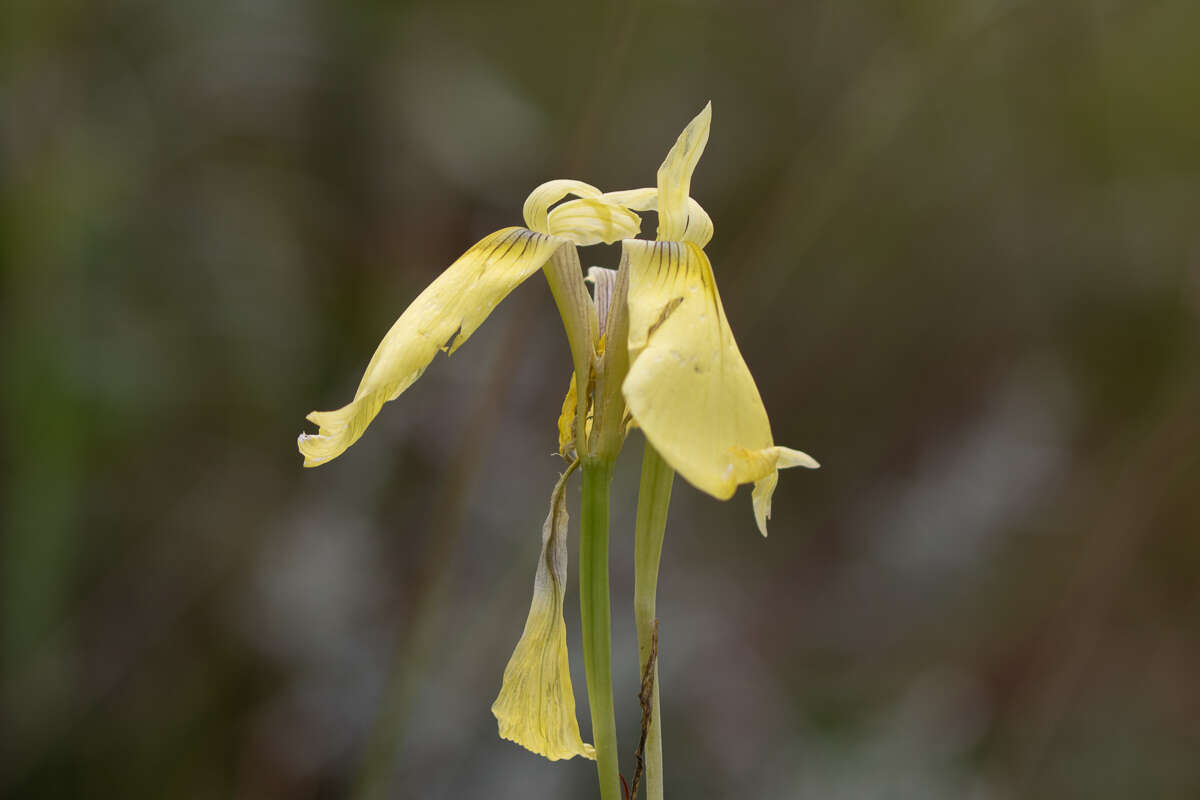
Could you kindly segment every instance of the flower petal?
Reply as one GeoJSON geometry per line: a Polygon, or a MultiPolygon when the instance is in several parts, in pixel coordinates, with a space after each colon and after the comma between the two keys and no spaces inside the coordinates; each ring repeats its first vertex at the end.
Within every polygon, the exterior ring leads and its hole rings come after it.
{"type": "Polygon", "coordinates": [[[505,670],[501,690],[491,709],[498,722],[499,735],[551,760],[568,759],[578,755],[595,759],[595,749],[581,740],[569,667],[563,606],[566,582],[568,517],[565,499],[565,485],[578,460],[560,478],[552,494],[550,512],[543,527],[542,546],[535,578],[533,599],[522,635],[505,670]]]}
{"type": "Polygon", "coordinates": [[[574,437],[582,451],[586,453],[585,415],[587,400],[587,387],[592,375],[592,366],[599,335],[596,309],[586,287],[576,247],[563,247],[556,252],[544,270],[551,293],[559,310],[571,353],[577,387],[576,394],[584,399],[577,409],[574,437]]]}
{"type": "Polygon", "coordinates": [[[773,457],[775,467],[767,475],[755,482],[752,494],[752,500],[756,523],[761,534],[767,537],[767,521],[771,515],[772,496],[778,481],[778,469],[800,466],[808,468],[816,468],[820,465],[810,456],[802,452],[783,447],[774,447],[769,457],[773,457]]]}
{"type": "Polygon", "coordinates": [[[658,239],[666,241],[683,241],[687,220],[687,200],[689,196],[691,176],[708,142],[712,114],[710,102],[686,127],[668,153],[657,173],[659,217],[658,239]]]}
{"type": "Polygon", "coordinates": [[[588,246],[600,243],[610,244],[616,241],[637,236],[641,229],[641,218],[634,212],[617,204],[596,198],[582,198],[563,203],[549,212],[547,227],[549,233],[569,240],[580,246],[588,246]]]}
{"type": "Polygon", "coordinates": [[[641,231],[641,220],[639,216],[621,205],[604,198],[600,190],[590,184],[568,179],[558,179],[541,184],[530,193],[524,205],[523,212],[527,227],[535,231],[566,238],[580,246],[608,243],[635,236],[641,231]],[[566,202],[550,211],[550,207],[572,193],[580,199],[566,202]]]}
{"type": "MultiPolygon", "coordinates": [[[[704,209],[695,199],[688,197],[683,233],[678,239],[691,242],[701,247],[705,246],[711,241],[714,231],[712,219],[704,209]]],[[[605,193],[603,197],[608,201],[634,211],[658,211],[658,188],[642,188],[640,189],[622,190],[605,193]]]]}
{"type": "Polygon", "coordinates": [[[409,306],[384,337],[366,369],[353,401],[339,410],[309,413],[307,419],[320,427],[317,435],[301,434],[297,443],[308,467],[318,466],[338,456],[358,439],[385,402],[395,399],[421,375],[440,348],[451,354],[481,325],[496,305],[524,280],[542,267],[558,247],[571,246],[565,240],[513,226],[491,234],[468,250],[435,280],[409,306]]]}
{"type": "Polygon", "coordinates": [[[777,469],[781,459],[799,461],[803,454],[774,446],[767,415],[753,379],[739,351],[727,321],[707,256],[700,248],[688,242],[648,242],[628,239],[624,244],[629,270],[629,348],[631,365],[623,387],[624,397],[639,427],[668,463],[694,486],[720,499],[729,499],[739,484],[762,480],[777,469]]]}
{"type": "Polygon", "coordinates": [[[557,424],[559,453],[564,459],[574,459],[576,455],[576,419],[578,404],[578,391],[576,374],[572,372],[569,387],[563,401],[557,424]]]}
{"type": "Polygon", "coordinates": [[[595,187],[582,181],[560,179],[546,182],[530,193],[522,210],[526,227],[539,233],[567,236],[578,245],[594,245],[599,242],[612,242],[634,236],[642,229],[642,221],[637,215],[608,200],[601,199],[603,193],[595,187]],[[549,208],[570,194],[588,201],[593,199],[592,203],[564,203],[565,211],[549,208]]]}
{"type": "Polygon", "coordinates": [[[549,208],[570,193],[583,198],[599,198],[603,192],[590,184],[570,179],[556,179],[541,184],[530,193],[523,206],[523,217],[528,228],[541,233],[550,233],[549,220],[549,208]]]}
{"type": "Polygon", "coordinates": [[[593,301],[596,309],[599,326],[599,334],[604,335],[606,331],[607,321],[612,303],[612,298],[617,279],[618,271],[612,269],[593,266],[588,269],[585,281],[591,283],[593,287],[593,301]]]}

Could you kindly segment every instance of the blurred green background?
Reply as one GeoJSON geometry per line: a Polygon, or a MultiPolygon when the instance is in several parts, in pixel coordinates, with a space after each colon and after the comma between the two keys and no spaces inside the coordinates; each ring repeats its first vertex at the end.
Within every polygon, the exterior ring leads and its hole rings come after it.
{"type": "MultiPolygon", "coordinates": [[[[524,621],[549,492],[557,472],[555,422],[571,363],[544,280],[521,286],[453,359],[440,358],[341,460],[305,471],[293,444],[307,412],[347,402],[378,339],[419,290],[480,236],[519,221],[524,195],[542,180],[570,175],[609,189],[647,185],[681,127],[711,98],[715,124],[692,191],[717,222],[711,254],[729,317],[782,443],[812,452],[824,468],[782,474],[770,539],[756,535],[747,490],[723,505],[677,481],[660,587],[666,790],[672,798],[1196,798],[1200,793],[1200,14],[1196,0],[891,2],[368,2],[8,0],[0,18],[0,185],[3,532],[0,572],[0,794],[11,797],[335,798],[394,777],[386,796],[422,798],[593,797],[591,763],[548,763],[498,738],[489,707],[524,621]]],[[[627,777],[637,734],[631,531],[641,440],[632,435],[614,487],[613,578],[618,715],[627,777]]],[[[567,594],[574,668],[581,668],[576,599],[567,594]]],[[[616,266],[617,247],[585,252],[585,263],[616,266]]]]}

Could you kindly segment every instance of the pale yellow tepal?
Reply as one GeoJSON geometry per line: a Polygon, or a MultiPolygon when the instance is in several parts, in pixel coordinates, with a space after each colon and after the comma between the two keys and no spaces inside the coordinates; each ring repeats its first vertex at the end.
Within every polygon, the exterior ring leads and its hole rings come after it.
{"type": "Polygon", "coordinates": [[[560,248],[613,242],[638,233],[641,222],[637,214],[604,198],[597,188],[578,181],[554,180],[532,191],[523,208],[527,228],[509,227],[489,235],[468,250],[424,290],[401,315],[383,339],[367,367],[352,402],[336,410],[310,413],[307,419],[319,426],[318,434],[301,434],[297,442],[306,467],[319,466],[337,457],[358,439],[385,402],[395,399],[419,377],[440,349],[453,354],[513,289],[544,266],[560,248]],[[579,196],[550,210],[550,206],[570,193],[579,196]]]}
{"type": "MultiPolygon", "coordinates": [[[[603,197],[599,189],[579,181],[554,180],[533,190],[524,206],[525,228],[513,227],[493,233],[469,249],[419,295],[392,326],[372,357],[352,402],[334,411],[311,413],[307,418],[319,426],[318,434],[301,434],[298,444],[306,467],[319,466],[337,457],[358,439],[385,402],[395,399],[419,377],[440,349],[452,354],[483,322],[495,306],[523,281],[543,267],[563,317],[575,361],[587,365],[595,348],[598,322],[583,282],[575,247],[616,241],[639,233],[641,221],[636,213],[603,197]],[[550,208],[571,193],[578,198],[550,208]]],[[[579,755],[594,759],[594,748],[581,740],[570,676],[563,609],[567,562],[567,521],[563,486],[574,464],[556,485],[543,532],[542,549],[535,577],[534,594],[524,631],[506,669],[500,694],[493,707],[502,736],[554,761],[579,755]]],[[[583,427],[583,415],[577,415],[576,425],[583,427]]]]}
{"type": "Polygon", "coordinates": [[[641,210],[657,206],[660,221],[658,241],[624,240],[623,251],[629,273],[629,369],[622,391],[635,422],[664,459],[691,484],[719,499],[729,499],[741,483],[755,483],[752,499],[757,525],[764,536],[779,469],[795,466],[818,467],[817,462],[804,453],[775,445],[761,397],[730,330],[707,256],[702,249],[713,233],[710,219],[689,196],[691,176],[708,139],[712,105],[707,106],[684,130],[660,167],[655,199],[648,190],[611,193],[605,197],[641,210]]]}
{"type": "Polygon", "coordinates": [[[533,598],[523,633],[505,670],[499,695],[491,708],[499,727],[499,735],[551,760],[568,759],[578,755],[595,759],[595,749],[581,740],[570,674],[563,607],[567,574],[567,543],[568,517],[565,500],[565,482],[577,464],[577,460],[560,478],[552,494],[550,511],[543,528],[542,545],[535,577],[533,598]]]}

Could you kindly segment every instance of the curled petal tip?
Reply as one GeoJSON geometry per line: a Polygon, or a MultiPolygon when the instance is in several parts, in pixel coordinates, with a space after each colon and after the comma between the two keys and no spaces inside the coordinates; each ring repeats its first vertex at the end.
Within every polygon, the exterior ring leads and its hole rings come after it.
{"type": "Polygon", "coordinates": [[[382,401],[367,395],[337,410],[324,412],[313,411],[305,418],[319,427],[318,434],[302,433],[297,440],[298,449],[305,456],[304,467],[319,466],[339,456],[355,442],[382,405],[382,401]]]}
{"type": "Polygon", "coordinates": [[[303,466],[307,468],[319,466],[327,461],[328,457],[319,456],[321,443],[312,441],[323,439],[319,434],[301,433],[297,439],[298,448],[300,452],[304,457],[303,466]]]}
{"type": "Polygon", "coordinates": [[[676,241],[683,238],[687,221],[687,201],[689,196],[692,175],[708,141],[711,122],[711,102],[687,125],[667,154],[657,173],[659,228],[658,239],[676,241]]]}
{"type": "Polygon", "coordinates": [[[757,527],[763,536],[767,537],[767,522],[770,518],[773,494],[778,482],[778,470],[787,468],[796,467],[816,468],[820,465],[809,455],[800,451],[780,446],[775,446],[759,452],[766,458],[774,460],[774,469],[753,483],[752,501],[757,527]]]}
{"type": "Polygon", "coordinates": [[[804,452],[781,446],[776,448],[778,455],[777,464],[777,468],[781,469],[793,467],[802,467],[812,469],[819,468],[819,463],[811,456],[804,452]]]}
{"type": "Polygon", "coordinates": [[[549,218],[550,207],[566,196],[572,194],[582,198],[592,198],[601,196],[600,190],[590,184],[570,179],[555,179],[544,183],[535,188],[527,198],[523,207],[523,215],[527,227],[537,232],[546,234],[550,233],[549,226],[549,218]]]}
{"type": "Polygon", "coordinates": [[[758,530],[764,538],[768,536],[767,522],[771,515],[772,497],[778,481],[778,471],[774,470],[759,480],[755,481],[752,496],[753,509],[758,530]]]}

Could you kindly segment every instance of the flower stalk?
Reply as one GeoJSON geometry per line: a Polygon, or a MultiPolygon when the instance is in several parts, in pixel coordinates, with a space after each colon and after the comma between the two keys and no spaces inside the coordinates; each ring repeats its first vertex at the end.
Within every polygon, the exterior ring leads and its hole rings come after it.
{"type": "Polygon", "coordinates": [[[657,636],[656,595],[660,561],[675,471],[665,462],[648,440],[645,444],[638,500],[635,533],[635,570],[634,603],[640,672],[645,675],[650,659],[654,659],[652,670],[650,714],[643,752],[647,800],[663,800],[662,742],[659,670],[657,660],[657,636]]]}
{"type": "Polygon", "coordinates": [[[613,467],[612,461],[589,459],[582,464],[582,496],[580,550],[580,609],[586,679],[592,722],[593,738],[602,800],[621,800],[615,715],[613,697],[611,661],[611,619],[608,570],[609,491],[613,467]]]}
{"type": "Polygon", "coordinates": [[[611,668],[611,615],[608,568],[609,544],[609,493],[614,463],[623,443],[625,406],[620,387],[628,368],[628,355],[625,343],[628,325],[624,299],[628,284],[627,271],[620,270],[614,283],[602,333],[607,343],[594,357],[592,371],[594,378],[592,401],[593,423],[582,462],[582,501],[580,551],[580,601],[585,664],[597,765],[602,800],[620,800],[621,794],[611,668]]]}

